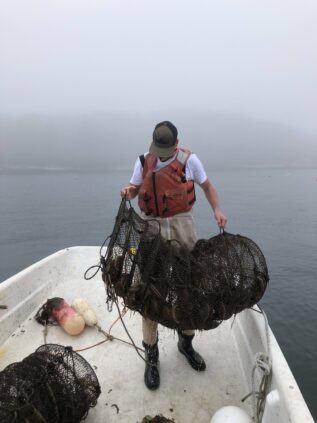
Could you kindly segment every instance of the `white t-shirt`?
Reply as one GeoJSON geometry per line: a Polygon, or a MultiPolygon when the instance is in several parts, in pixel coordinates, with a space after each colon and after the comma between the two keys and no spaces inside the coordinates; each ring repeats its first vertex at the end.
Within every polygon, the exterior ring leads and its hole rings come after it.
{"type": "MultiPolygon", "coordinates": [[[[201,184],[205,182],[207,178],[207,176],[202,164],[196,154],[192,153],[189,157],[186,163],[186,169],[185,167],[186,175],[186,180],[193,180],[196,184],[201,184]]],[[[141,162],[138,157],[135,163],[133,174],[130,183],[137,186],[141,185],[143,181],[143,168],[141,162]]],[[[158,171],[169,164],[176,158],[176,153],[173,157],[166,161],[161,161],[158,157],[156,166],[154,171],[158,171]]],[[[145,153],[145,157],[148,153],[145,153]]]]}

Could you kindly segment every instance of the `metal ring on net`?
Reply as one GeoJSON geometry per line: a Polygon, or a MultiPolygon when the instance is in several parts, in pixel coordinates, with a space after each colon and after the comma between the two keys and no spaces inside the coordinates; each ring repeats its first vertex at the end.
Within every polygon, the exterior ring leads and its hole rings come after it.
{"type": "Polygon", "coordinates": [[[141,315],[172,329],[197,329],[206,330],[215,328],[224,320],[239,312],[256,304],[264,294],[269,279],[266,261],[260,249],[251,239],[238,235],[230,234],[224,231],[218,235],[207,240],[199,239],[191,251],[183,247],[177,242],[166,241],[160,234],[160,225],[153,225],[142,219],[124,199],[121,203],[107,253],[102,267],[103,279],[107,286],[107,291],[113,291],[124,300],[126,306],[141,313],[141,315]]]}

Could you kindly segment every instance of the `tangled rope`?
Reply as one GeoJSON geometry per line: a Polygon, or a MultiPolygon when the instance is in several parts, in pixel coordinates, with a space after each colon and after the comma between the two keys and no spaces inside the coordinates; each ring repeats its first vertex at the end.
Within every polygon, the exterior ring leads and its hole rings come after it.
{"type": "MultiPolygon", "coordinates": [[[[252,395],[253,421],[256,423],[260,423],[262,419],[263,415],[266,397],[268,394],[270,389],[272,377],[272,362],[270,341],[269,332],[269,327],[267,317],[265,313],[262,308],[258,306],[263,317],[265,325],[266,345],[266,352],[256,352],[255,359],[251,374],[252,390],[249,394],[242,399],[242,403],[243,402],[252,395]],[[260,373],[260,382],[256,390],[256,373],[260,373]]],[[[257,312],[257,310],[253,310],[257,312]]]]}

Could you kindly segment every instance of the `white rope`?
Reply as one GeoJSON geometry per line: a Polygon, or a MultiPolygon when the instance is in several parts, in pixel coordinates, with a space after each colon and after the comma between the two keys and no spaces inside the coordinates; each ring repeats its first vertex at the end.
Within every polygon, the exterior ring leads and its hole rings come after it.
{"type": "Polygon", "coordinates": [[[272,363],[269,330],[268,320],[266,315],[262,308],[258,306],[264,319],[265,324],[266,344],[267,344],[266,353],[258,352],[255,357],[255,363],[252,372],[253,405],[253,410],[254,414],[253,418],[256,423],[260,423],[262,419],[266,397],[269,392],[271,380],[272,372],[272,363]],[[259,392],[255,393],[255,374],[257,369],[262,372],[262,376],[258,391],[259,392]]]}
{"type": "Polygon", "coordinates": [[[257,352],[255,359],[255,363],[252,370],[252,381],[253,415],[253,419],[256,423],[260,423],[262,418],[266,396],[268,394],[269,386],[269,382],[271,378],[271,361],[270,357],[265,354],[261,352],[257,352]],[[257,391],[255,387],[256,372],[257,370],[262,373],[261,380],[257,391]]]}
{"type": "Polygon", "coordinates": [[[266,352],[257,352],[255,356],[255,360],[251,375],[252,383],[252,392],[242,399],[243,401],[252,395],[253,416],[252,420],[256,423],[261,423],[263,415],[264,407],[267,394],[269,393],[272,375],[272,364],[271,351],[268,320],[266,315],[260,306],[258,306],[262,315],[264,319],[265,324],[266,344],[266,352]],[[260,381],[257,391],[256,388],[256,372],[261,374],[260,381]]]}

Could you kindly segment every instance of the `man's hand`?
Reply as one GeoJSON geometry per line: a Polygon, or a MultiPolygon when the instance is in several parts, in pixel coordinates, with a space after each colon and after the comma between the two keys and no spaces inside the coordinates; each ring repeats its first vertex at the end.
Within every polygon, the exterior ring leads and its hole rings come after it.
{"type": "Polygon", "coordinates": [[[212,208],[214,212],[214,216],[216,220],[218,225],[220,228],[224,228],[227,222],[227,218],[226,217],[221,211],[219,204],[219,200],[217,192],[215,188],[209,180],[208,178],[204,183],[200,184],[200,185],[204,192],[206,197],[212,208]]]}
{"type": "Polygon", "coordinates": [[[127,198],[125,199],[130,200],[136,197],[138,193],[139,190],[139,186],[131,185],[128,186],[121,189],[120,194],[122,198],[127,198]]]}
{"type": "Polygon", "coordinates": [[[224,229],[227,222],[227,220],[226,216],[222,213],[220,209],[218,209],[214,211],[214,216],[216,220],[219,227],[223,229],[224,229]]]}

